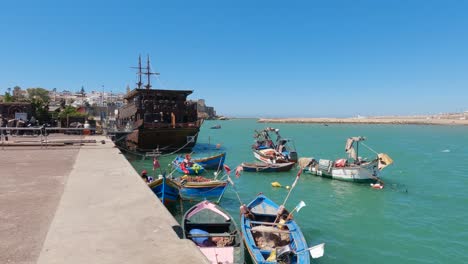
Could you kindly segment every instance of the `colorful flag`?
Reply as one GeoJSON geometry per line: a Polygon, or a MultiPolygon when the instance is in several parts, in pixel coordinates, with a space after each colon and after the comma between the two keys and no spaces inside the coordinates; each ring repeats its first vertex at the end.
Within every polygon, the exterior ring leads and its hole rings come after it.
{"type": "Polygon", "coordinates": [[[302,208],[307,205],[305,203],[304,201],[300,201],[298,205],[295,207],[297,208],[295,208],[297,212],[299,212],[301,208],[302,208]]]}
{"type": "Polygon", "coordinates": [[[157,161],[156,157],[153,157],[153,170],[157,169],[155,168],[160,168],[160,164],[158,160],[157,161]]]}
{"type": "Polygon", "coordinates": [[[181,162],[179,165],[181,170],[186,174],[189,174],[190,172],[186,167],[184,162],[181,162]]]}
{"type": "Polygon", "coordinates": [[[230,177],[227,178],[227,179],[232,186],[234,186],[234,183],[230,177]]]}
{"type": "Polygon", "coordinates": [[[241,175],[242,170],[243,172],[243,168],[242,166],[238,166],[236,169],[235,174],[236,178],[239,178],[241,175]]]}
{"type": "Polygon", "coordinates": [[[230,174],[231,170],[228,165],[225,165],[224,163],[224,169],[228,175],[230,174]]]}
{"type": "Polygon", "coordinates": [[[324,248],[325,244],[323,243],[318,245],[317,245],[309,249],[310,254],[313,259],[319,258],[323,256],[324,252],[324,248]]]}
{"type": "Polygon", "coordinates": [[[291,189],[292,189],[296,186],[298,179],[299,179],[302,172],[302,168],[301,170],[300,168],[295,179],[294,183],[292,185],[291,189]]]}

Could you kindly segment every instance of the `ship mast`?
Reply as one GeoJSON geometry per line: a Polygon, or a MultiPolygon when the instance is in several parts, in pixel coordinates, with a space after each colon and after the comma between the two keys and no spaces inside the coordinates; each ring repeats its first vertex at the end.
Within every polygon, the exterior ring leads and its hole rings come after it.
{"type": "Polygon", "coordinates": [[[150,62],[149,55],[147,55],[147,67],[144,69],[148,70],[144,73],[143,74],[147,75],[147,85],[145,85],[145,86],[147,90],[151,89],[151,75],[159,75],[159,73],[155,72],[151,72],[150,62]]]}
{"type": "Polygon", "coordinates": [[[139,60],[138,67],[132,67],[130,68],[138,69],[138,73],[137,71],[138,77],[137,88],[140,89],[141,89],[142,85],[143,85],[142,80],[142,73],[143,75],[142,68],[143,70],[141,63],[141,55],[139,55],[139,60]]]}

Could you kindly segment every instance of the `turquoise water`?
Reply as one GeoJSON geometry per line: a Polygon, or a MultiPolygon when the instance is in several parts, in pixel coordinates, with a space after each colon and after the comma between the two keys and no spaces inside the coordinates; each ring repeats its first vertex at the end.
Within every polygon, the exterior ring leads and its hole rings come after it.
{"type": "MultiPolygon", "coordinates": [[[[206,156],[215,153],[214,146],[219,143],[222,150],[227,151],[226,163],[233,169],[243,161],[254,161],[250,147],[253,142],[253,130],[269,126],[279,128],[282,136],[293,139],[300,157],[311,157],[333,159],[345,157],[344,148],[346,138],[352,136],[367,136],[366,145],[377,151],[389,154],[395,163],[383,170],[382,178],[386,184],[383,190],[372,189],[367,185],[320,178],[312,175],[303,174],[285,206],[292,208],[302,199],[307,205],[295,217],[310,245],[326,242],[325,255],[313,263],[468,263],[468,157],[468,127],[395,125],[332,125],[326,126],[318,124],[272,124],[258,123],[253,119],[238,119],[225,121],[206,121],[201,129],[194,155],[206,156]],[[215,124],[220,124],[222,129],[208,129],[215,124]]],[[[282,203],[287,194],[286,188],[271,188],[271,182],[278,181],[284,186],[293,184],[296,171],[281,173],[243,173],[239,179],[233,178],[242,201],[248,203],[257,193],[262,192],[278,203],[282,203]]],[[[230,186],[220,204],[234,216],[238,216],[239,202],[230,186]]],[[[152,164],[151,160],[130,159],[138,172],[144,168],[150,171],[152,164]]],[[[171,209],[178,220],[182,216],[181,206],[171,209]]],[[[362,157],[374,157],[372,152],[360,148],[362,157]]],[[[161,158],[161,165],[166,166],[175,156],[161,158]]]]}

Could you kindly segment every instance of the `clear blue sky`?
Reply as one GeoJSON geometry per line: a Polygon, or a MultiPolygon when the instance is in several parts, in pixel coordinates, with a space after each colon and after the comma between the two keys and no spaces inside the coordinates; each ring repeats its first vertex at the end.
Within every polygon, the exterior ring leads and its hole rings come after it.
{"type": "Polygon", "coordinates": [[[3,1],[0,5],[0,93],[13,86],[55,88],[75,91],[84,86],[86,91],[100,90],[103,84],[106,91],[124,91],[127,84],[133,88],[137,78],[130,66],[136,66],[138,54],[151,55],[153,68],[161,73],[160,79],[166,89],[194,89],[191,99],[203,98],[221,114],[234,116],[339,116],[439,113],[468,110],[468,1],[392,0],[384,1],[334,0],[314,1],[129,1],[81,1],[3,1]]]}

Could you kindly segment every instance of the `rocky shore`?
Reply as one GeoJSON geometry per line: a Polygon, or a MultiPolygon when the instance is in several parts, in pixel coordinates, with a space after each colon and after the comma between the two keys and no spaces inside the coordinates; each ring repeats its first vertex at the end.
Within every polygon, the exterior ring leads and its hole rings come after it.
{"type": "Polygon", "coordinates": [[[423,125],[468,125],[468,118],[463,114],[445,114],[447,115],[425,116],[399,116],[377,117],[364,117],[342,118],[261,118],[257,121],[260,123],[310,123],[333,124],[400,124],[404,125],[408,124],[423,125]]]}

